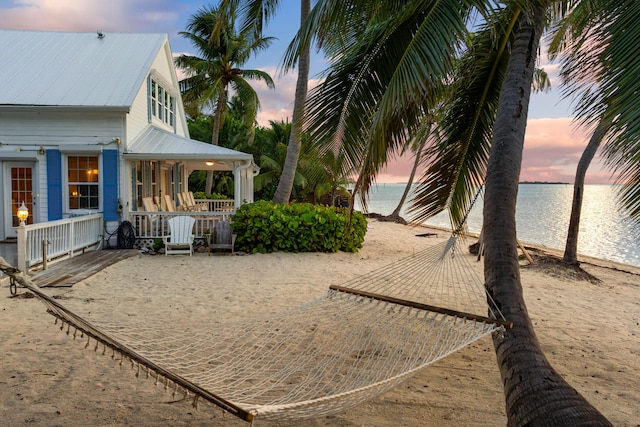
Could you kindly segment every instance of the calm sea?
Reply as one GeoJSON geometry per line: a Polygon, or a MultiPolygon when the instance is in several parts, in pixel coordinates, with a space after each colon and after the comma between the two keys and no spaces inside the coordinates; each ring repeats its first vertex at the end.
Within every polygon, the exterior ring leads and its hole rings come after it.
{"type": "MultiPolygon", "coordinates": [[[[578,251],[581,254],[640,267],[640,228],[617,209],[616,192],[615,187],[610,185],[586,185],[585,189],[581,220],[578,251]]],[[[564,250],[573,194],[573,186],[561,184],[520,184],[517,205],[517,229],[518,237],[521,241],[557,249],[564,250]]],[[[405,188],[405,184],[376,184],[370,193],[368,211],[388,215],[395,209],[405,188]]],[[[480,198],[468,217],[469,231],[479,233],[482,222],[482,202],[480,198]]],[[[427,220],[426,224],[441,227],[452,228],[445,212],[427,220]]],[[[411,219],[406,212],[409,201],[403,206],[402,215],[406,220],[411,219]]]]}

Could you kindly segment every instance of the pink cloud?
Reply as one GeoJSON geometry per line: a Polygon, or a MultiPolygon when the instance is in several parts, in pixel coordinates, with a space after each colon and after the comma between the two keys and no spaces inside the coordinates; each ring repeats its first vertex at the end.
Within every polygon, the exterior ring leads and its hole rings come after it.
{"type": "MultiPolygon", "coordinates": [[[[260,68],[267,72],[274,78],[275,84],[275,90],[268,89],[264,83],[258,82],[252,85],[258,94],[261,104],[261,108],[257,116],[258,123],[262,126],[269,126],[269,121],[291,120],[294,105],[297,74],[296,72],[289,73],[276,79],[277,71],[275,68],[260,68]]],[[[315,79],[310,79],[308,85],[309,90],[313,88],[319,84],[321,80],[315,79]]]]}
{"type": "Polygon", "coordinates": [[[142,0],[113,0],[105,1],[83,0],[19,0],[14,2],[15,6],[2,9],[0,15],[0,27],[7,29],[90,32],[100,30],[107,32],[139,32],[150,31],[167,32],[166,28],[179,18],[175,6],[171,6],[167,0],[156,0],[152,2],[142,0]],[[152,5],[153,12],[148,11],[152,5]]]}
{"type": "MultiPolygon", "coordinates": [[[[522,181],[540,181],[573,183],[578,162],[590,136],[589,129],[577,129],[570,118],[559,118],[555,119],[530,119],[527,126],[520,179],[522,181]]],[[[377,182],[384,183],[407,182],[413,163],[413,158],[410,154],[393,158],[378,177],[377,182]]],[[[591,184],[612,183],[611,174],[603,165],[599,155],[596,155],[587,173],[586,182],[591,184]]]]}
{"type": "MultiPolygon", "coordinates": [[[[591,129],[577,128],[570,118],[545,118],[543,119],[530,119],[527,125],[521,173],[520,177],[521,181],[553,181],[573,183],[578,162],[590,138],[591,129]]],[[[591,184],[602,183],[609,183],[610,174],[603,167],[597,154],[587,173],[586,182],[591,184]]]]}

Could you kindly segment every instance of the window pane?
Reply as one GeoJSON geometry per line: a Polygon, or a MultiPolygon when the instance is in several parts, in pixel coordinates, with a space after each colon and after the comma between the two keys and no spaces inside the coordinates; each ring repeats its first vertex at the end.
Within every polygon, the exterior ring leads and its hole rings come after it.
{"type": "Polygon", "coordinates": [[[98,156],[68,156],[68,181],[69,203],[69,209],[99,209],[99,187],[98,185],[99,179],[98,156]]]}
{"type": "Polygon", "coordinates": [[[76,185],[69,185],[69,208],[72,209],[78,209],[79,205],[78,201],[79,197],[78,189],[76,185]]]}

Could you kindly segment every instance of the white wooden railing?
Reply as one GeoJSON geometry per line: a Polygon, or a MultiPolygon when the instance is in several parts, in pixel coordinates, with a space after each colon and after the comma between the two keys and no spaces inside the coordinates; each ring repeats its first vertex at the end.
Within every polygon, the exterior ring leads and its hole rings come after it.
{"type": "Polygon", "coordinates": [[[97,249],[101,246],[103,237],[103,214],[91,214],[77,217],[22,226],[18,227],[17,232],[18,268],[23,271],[32,266],[63,257],[72,257],[87,250],[97,249]]]}
{"type": "Polygon", "coordinates": [[[235,208],[234,207],[234,199],[195,199],[196,206],[201,206],[206,205],[206,209],[201,209],[204,210],[214,212],[233,212],[235,208]]]}
{"type": "Polygon", "coordinates": [[[222,221],[231,221],[231,217],[232,211],[196,211],[188,212],[184,211],[174,212],[157,211],[157,212],[136,211],[129,214],[129,220],[134,228],[136,239],[150,239],[161,238],[170,234],[170,232],[167,221],[171,217],[188,215],[195,218],[194,234],[196,238],[203,238],[205,234],[209,233],[214,230],[217,222],[222,221]]]}

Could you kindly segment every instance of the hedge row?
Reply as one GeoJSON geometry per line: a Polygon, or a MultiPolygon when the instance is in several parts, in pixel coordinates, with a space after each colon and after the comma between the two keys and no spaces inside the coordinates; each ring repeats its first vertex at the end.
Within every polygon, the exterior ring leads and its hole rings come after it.
{"type": "Polygon", "coordinates": [[[233,230],[237,236],[235,249],[251,253],[262,253],[279,251],[292,252],[335,252],[339,250],[349,252],[357,252],[362,246],[367,228],[366,218],[359,212],[354,211],[348,228],[348,209],[315,205],[308,203],[278,204],[266,201],[259,201],[254,203],[242,205],[233,216],[233,230]]]}

